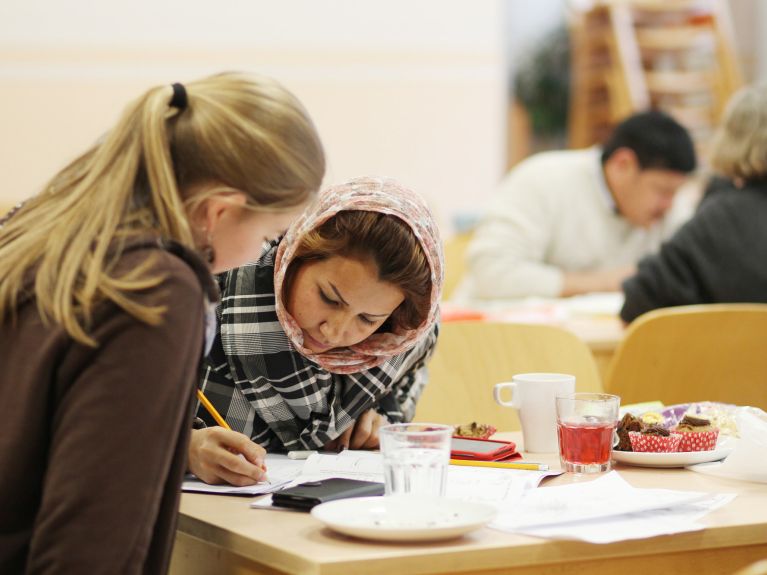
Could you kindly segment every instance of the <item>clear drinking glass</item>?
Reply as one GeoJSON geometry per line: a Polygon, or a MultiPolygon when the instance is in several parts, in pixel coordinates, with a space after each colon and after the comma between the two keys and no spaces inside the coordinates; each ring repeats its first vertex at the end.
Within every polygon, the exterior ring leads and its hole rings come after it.
{"type": "Polygon", "coordinates": [[[617,441],[616,431],[620,401],[620,397],[614,395],[595,393],[576,393],[556,398],[557,428],[561,465],[565,471],[580,473],[599,473],[610,470],[612,449],[617,441]]]}
{"type": "Polygon", "coordinates": [[[425,423],[404,423],[384,426],[379,430],[380,441],[384,470],[386,495],[400,495],[443,496],[445,492],[450,453],[451,437],[453,433],[453,426],[425,423]]]}

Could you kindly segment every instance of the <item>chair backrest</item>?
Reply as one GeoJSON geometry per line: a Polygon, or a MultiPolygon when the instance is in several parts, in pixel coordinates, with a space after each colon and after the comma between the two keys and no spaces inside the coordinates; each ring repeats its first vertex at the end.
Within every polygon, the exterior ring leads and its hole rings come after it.
{"type": "Polygon", "coordinates": [[[659,309],[643,315],[630,325],[608,369],[605,388],[611,393],[620,395],[624,404],[645,401],[660,400],[667,405],[708,400],[767,408],[767,304],[710,304],[659,309]]]}
{"type": "Polygon", "coordinates": [[[761,560],[746,566],[739,570],[734,573],[734,575],[767,575],[767,559],[765,560],[761,560]]]}
{"type": "Polygon", "coordinates": [[[455,235],[444,242],[445,270],[445,279],[443,285],[442,299],[445,300],[449,299],[465,274],[465,256],[468,245],[473,236],[473,232],[464,232],[455,235]]]}
{"type": "Polygon", "coordinates": [[[450,322],[442,325],[438,344],[429,366],[429,382],[418,403],[415,418],[420,421],[454,424],[476,422],[494,425],[498,430],[509,431],[521,429],[516,410],[495,404],[492,389],[494,384],[510,380],[514,374],[532,372],[549,372],[568,373],[576,376],[576,390],[581,391],[601,391],[601,383],[595,361],[587,345],[571,332],[555,326],[486,322],[450,322]]]}

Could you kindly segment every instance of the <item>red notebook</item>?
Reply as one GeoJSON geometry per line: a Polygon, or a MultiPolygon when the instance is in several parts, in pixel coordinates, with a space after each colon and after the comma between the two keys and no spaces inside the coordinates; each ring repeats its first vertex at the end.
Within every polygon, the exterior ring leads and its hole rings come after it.
{"type": "Polygon", "coordinates": [[[451,458],[456,459],[484,461],[508,461],[523,457],[516,450],[516,445],[510,441],[459,437],[453,436],[451,442],[451,458]]]}

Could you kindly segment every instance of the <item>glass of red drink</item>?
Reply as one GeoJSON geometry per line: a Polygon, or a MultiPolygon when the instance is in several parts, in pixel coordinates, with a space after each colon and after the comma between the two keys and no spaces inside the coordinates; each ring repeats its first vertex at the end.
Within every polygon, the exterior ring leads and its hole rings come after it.
{"type": "Polygon", "coordinates": [[[610,470],[612,448],[617,441],[616,429],[620,402],[620,398],[614,395],[595,393],[576,393],[556,398],[557,430],[561,465],[565,471],[580,473],[599,473],[610,470]]]}

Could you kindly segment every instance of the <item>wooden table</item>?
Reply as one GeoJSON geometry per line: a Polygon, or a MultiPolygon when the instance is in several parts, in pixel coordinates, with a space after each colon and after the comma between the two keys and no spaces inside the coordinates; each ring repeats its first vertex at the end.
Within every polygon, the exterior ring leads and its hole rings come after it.
{"type": "MultiPolygon", "coordinates": [[[[485,528],[455,540],[426,544],[398,544],[363,541],[336,534],[307,514],[278,511],[249,509],[249,498],[184,493],[171,573],[181,575],[233,573],[343,575],[358,573],[388,575],[454,573],[499,574],[613,574],[618,573],[729,574],[750,563],[767,557],[767,489],[766,485],[716,478],[681,469],[646,469],[618,465],[616,469],[634,487],[659,487],[684,490],[739,493],[734,501],[699,520],[707,527],[701,531],[602,545],[568,541],[543,540],[485,528]]],[[[578,480],[575,475],[565,474],[546,481],[543,486],[566,484],[578,480]]],[[[555,455],[534,457],[558,467],[555,455]]],[[[511,433],[504,436],[520,441],[520,433],[511,433]]]]}

